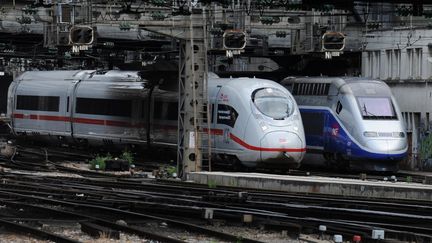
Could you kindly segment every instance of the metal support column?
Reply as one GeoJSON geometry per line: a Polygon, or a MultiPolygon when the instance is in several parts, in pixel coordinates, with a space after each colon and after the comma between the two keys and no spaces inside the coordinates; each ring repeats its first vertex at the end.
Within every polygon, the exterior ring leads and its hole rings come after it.
{"type": "Polygon", "coordinates": [[[207,56],[204,38],[205,34],[205,26],[203,26],[203,20],[201,15],[196,16],[191,15],[190,19],[189,38],[182,39],[180,42],[179,65],[179,100],[178,139],[178,169],[184,178],[188,172],[197,171],[201,171],[203,159],[203,149],[209,149],[208,146],[203,146],[203,140],[208,141],[208,136],[204,135],[209,132],[207,128],[207,67],[207,56]]]}
{"type": "MultiPolygon", "coordinates": [[[[180,176],[185,180],[187,172],[200,171],[203,167],[203,159],[207,162],[210,158],[210,141],[209,136],[210,130],[208,102],[207,91],[207,47],[206,34],[207,14],[204,9],[194,12],[190,6],[190,15],[186,16],[173,16],[171,21],[139,21],[139,27],[143,29],[172,37],[178,39],[180,43],[179,50],[179,84],[178,131],[177,168],[180,176]]],[[[210,162],[204,164],[209,169],[210,162]]]]}

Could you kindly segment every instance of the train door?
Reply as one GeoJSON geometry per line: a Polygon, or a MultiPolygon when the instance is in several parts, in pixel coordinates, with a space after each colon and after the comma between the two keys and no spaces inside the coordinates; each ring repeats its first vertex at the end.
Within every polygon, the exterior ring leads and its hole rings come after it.
{"type": "Polygon", "coordinates": [[[235,110],[231,105],[229,101],[231,97],[228,92],[222,88],[218,92],[216,99],[215,106],[216,113],[215,111],[215,121],[216,123],[214,132],[215,136],[215,145],[218,149],[225,150],[232,148],[232,142],[230,137],[231,133],[234,126],[235,120],[233,122],[233,114],[235,110]]]}
{"type": "Polygon", "coordinates": [[[70,85],[68,86],[64,102],[65,107],[64,116],[69,118],[68,121],[70,121],[66,124],[65,125],[65,131],[69,132],[71,135],[72,137],[73,135],[72,123],[73,119],[73,110],[74,104],[73,99],[74,101],[75,92],[77,85],[79,81],[71,81],[70,85]]]}
{"type": "Polygon", "coordinates": [[[211,102],[209,106],[210,110],[211,128],[210,137],[211,147],[212,149],[216,148],[216,138],[217,134],[216,133],[217,130],[215,129],[216,125],[216,118],[215,120],[216,114],[216,109],[215,102],[211,102]]]}
{"type": "Polygon", "coordinates": [[[212,145],[215,149],[216,152],[220,152],[219,150],[223,144],[223,140],[222,137],[224,134],[223,126],[217,122],[218,112],[218,101],[220,93],[222,86],[217,86],[217,89],[215,99],[213,104],[212,105],[212,132],[212,145]]]}
{"type": "Polygon", "coordinates": [[[70,119],[69,128],[68,128],[73,138],[75,134],[74,127],[75,112],[74,112],[76,104],[75,102],[76,100],[77,87],[79,86],[80,82],[81,81],[71,81],[71,85],[68,87],[66,100],[67,106],[66,114],[68,115],[70,119]]]}

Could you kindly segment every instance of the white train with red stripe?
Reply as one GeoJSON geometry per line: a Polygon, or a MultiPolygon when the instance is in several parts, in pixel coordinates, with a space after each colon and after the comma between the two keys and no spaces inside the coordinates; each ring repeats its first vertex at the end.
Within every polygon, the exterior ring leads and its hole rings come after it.
{"type": "MultiPolygon", "coordinates": [[[[177,93],[149,86],[147,81],[142,78],[138,71],[109,71],[105,72],[76,70],[74,71],[31,71],[23,73],[10,85],[8,97],[8,115],[11,119],[11,126],[15,135],[23,135],[57,140],[62,143],[76,143],[98,145],[107,144],[177,147],[177,116],[178,112],[177,93]]],[[[222,79],[210,74],[208,89],[211,112],[212,156],[226,160],[239,161],[244,165],[249,166],[290,168],[299,166],[306,150],[304,130],[297,105],[291,94],[282,86],[272,81],[253,78],[236,78],[222,79]]]]}

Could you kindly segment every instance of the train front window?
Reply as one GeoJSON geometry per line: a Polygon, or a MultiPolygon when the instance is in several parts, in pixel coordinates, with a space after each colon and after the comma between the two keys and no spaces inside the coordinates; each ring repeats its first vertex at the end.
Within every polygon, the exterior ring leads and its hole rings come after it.
{"type": "Polygon", "coordinates": [[[397,119],[397,118],[391,99],[387,97],[357,97],[357,99],[361,113],[364,119],[375,119],[379,120],[388,119],[397,119]]]}
{"type": "Polygon", "coordinates": [[[263,89],[258,89],[254,91],[252,95],[252,99],[258,110],[265,115],[275,119],[281,120],[289,116],[293,113],[294,109],[294,105],[292,99],[280,90],[273,88],[261,88],[263,89]]]}

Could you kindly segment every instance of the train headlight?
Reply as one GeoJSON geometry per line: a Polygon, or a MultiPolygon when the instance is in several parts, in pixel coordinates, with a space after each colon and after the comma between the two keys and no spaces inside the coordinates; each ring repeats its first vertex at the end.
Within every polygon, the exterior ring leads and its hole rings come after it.
{"type": "Polygon", "coordinates": [[[264,123],[266,122],[261,122],[259,123],[263,131],[267,130],[268,128],[268,126],[264,123]]]}
{"type": "Polygon", "coordinates": [[[366,137],[377,137],[378,135],[378,133],[376,132],[366,131],[362,134],[366,137]]]}
{"type": "Polygon", "coordinates": [[[405,133],[403,132],[393,132],[392,135],[394,137],[400,138],[404,138],[405,137],[405,133]]]}

